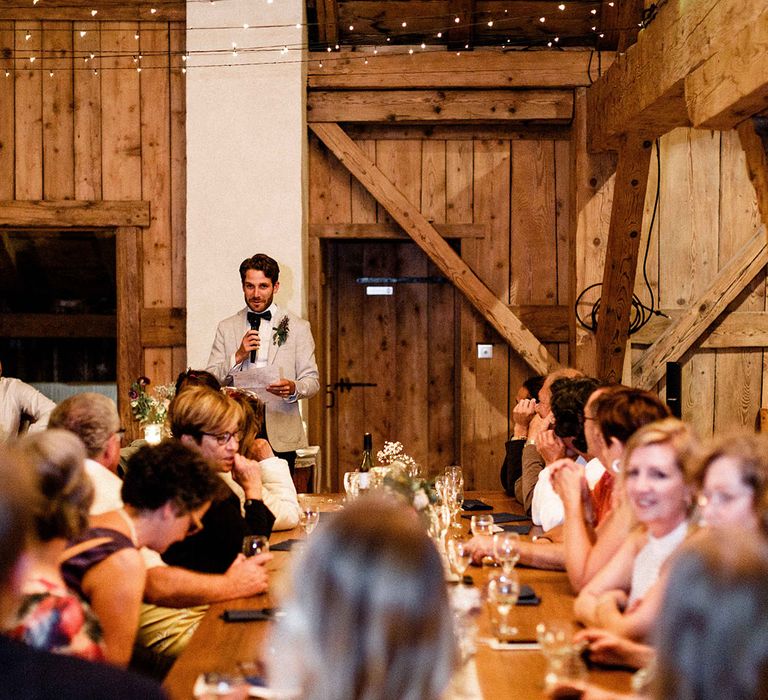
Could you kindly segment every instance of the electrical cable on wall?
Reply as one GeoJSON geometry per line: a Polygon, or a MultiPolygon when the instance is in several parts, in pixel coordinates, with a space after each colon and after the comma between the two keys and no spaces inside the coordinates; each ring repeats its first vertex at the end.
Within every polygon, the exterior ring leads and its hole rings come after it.
{"type": "MultiPolygon", "coordinates": [[[[648,323],[653,315],[669,318],[667,314],[656,308],[656,299],[647,274],[647,265],[653,228],[657,214],[660,195],[661,171],[659,138],[655,140],[656,149],[657,175],[656,190],[642,267],[643,279],[650,298],[650,305],[644,304],[634,292],[632,298],[629,334],[636,333],[648,323]]],[[[602,283],[595,283],[585,288],[578,296],[575,302],[574,308],[576,319],[581,326],[592,332],[596,332],[598,323],[598,314],[601,301],[601,296],[593,303],[587,321],[579,314],[579,306],[587,293],[594,289],[602,287],[602,283]]]]}

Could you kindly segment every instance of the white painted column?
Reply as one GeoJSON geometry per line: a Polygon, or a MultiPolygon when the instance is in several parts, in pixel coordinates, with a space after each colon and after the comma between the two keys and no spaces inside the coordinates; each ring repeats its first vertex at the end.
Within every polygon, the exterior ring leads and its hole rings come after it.
{"type": "Polygon", "coordinates": [[[277,259],[281,268],[280,289],[276,299],[280,305],[306,317],[305,251],[306,229],[306,150],[304,44],[304,0],[223,0],[214,3],[187,0],[187,48],[190,54],[187,64],[187,342],[188,364],[195,369],[206,365],[217,322],[244,306],[237,267],[243,259],[261,251],[277,259]],[[233,55],[232,41],[237,44],[237,56],[233,55]]]}

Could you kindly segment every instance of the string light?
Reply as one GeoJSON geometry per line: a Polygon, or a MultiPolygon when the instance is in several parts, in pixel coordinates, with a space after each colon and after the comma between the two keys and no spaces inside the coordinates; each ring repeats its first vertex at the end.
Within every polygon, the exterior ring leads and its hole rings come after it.
{"type": "Polygon", "coordinates": [[[80,32],[79,33],[81,38],[83,38],[86,36],[87,32],[86,30],[80,30],[80,32]]]}
{"type": "Polygon", "coordinates": [[[442,32],[438,32],[436,36],[437,36],[438,40],[440,38],[442,38],[442,32]]]}
{"type": "Polygon", "coordinates": [[[7,68],[5,71],[5,76],[6,78],[10,77],[10,72],[7,68]]]}
{"type": "Polygon", "coordinates": [[[139,73],[141,73],[142,69],[140,65],[139,67],[136,68],[136,72],[139,73]]]}
{"type": "Polygon", "coordinates": [[[460,19],[459,17],[455,17],[454,20],[454,22],[458,24],[459,22],[460,24],[460,19]]]}
{"type": "Polygon", "coordinates": [[[34,63],[36,59],[37,58],[33,55],[29,57],[29,61],[30,63],[34,63]]]}
{"type": "Polygon", "coordinates": [[[49,72],[49,77],[52,78],[54,77],[54,72],[55,71],[51,70],[49,72]]]}
{"type": "Polygon", "coordinates": [[[558,9],[561,11],[564,11],[565,9],[565,5],[561,3],[562,4],[558,5],[558,9]]]}
{"type": "Polygon", "coordinates": [[[401,25],[403,28],[407,27],[407,22],[403,21],[401,24],[401,25]]]}
{"type": "Polygon", "coordinates": [[[140,39],[140,35],[139,32],[136,32],[134,35],[135,40],[139,40],[140,39]]]}
{"type": "Polygon", "coordinates": [[[31,32],[28,30],[26,30],[25,37],[25,41],[29,41],[31,38],[31,32]]]}
{"type": "Polygon", "coordinates": [[[351,25],[350,23],[349,27],[349,31],[354,31],[354,25],[351,25]]]}
{"type": "Polygon", "coordinates": [[[494,20],[489,20],[487,24],[488,27],[493,27],[494,22],[492,21],[494,20]]]}
{"type": "Polygon", "coordinates": [[[157,13],[157,9],[155,8],[151,8],[150,11],[151,14],[155,14],[157,13]]]}
{"type": "Polygon", "coordinates": [[[97,15],[98,11],[99,10],[93,9],[90,12],[91,16],[94,17],[97,15]]]}
{"type": "Polygon", "coordinates": [[[593,8],[590,11],[590,12],[592,15],[596,15],[597,13],[597,9],[593,8]]]}
{"type": "Polygon", "coordinates": [[[408,50],[409,55],[412,55],[414,53],[412,48],[408,50]]]}
{"type": "Polygon", "coordinates": [[[420,46],[422,50],[425,49],[426,49],[426,45],[427,44],[423,43],[422,42],[420,46]]]}
{"type": "Polygon", "coordinates": [[[250,28],[250,25],[248,23],[244,23],[243,25],[243,29],[246,30],[250,28]]]}
{"type": "Polygon", "coordinates": [[[547,19],[543,16],[542,15],[539,19],[540,24],[541,23],[544,23],[546,20],[547,19]]]}

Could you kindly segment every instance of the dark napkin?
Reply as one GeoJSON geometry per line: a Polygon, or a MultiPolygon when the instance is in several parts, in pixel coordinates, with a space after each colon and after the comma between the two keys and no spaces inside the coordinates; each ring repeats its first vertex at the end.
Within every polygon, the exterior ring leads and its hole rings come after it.
{"type": "MultiPolygon", "coordinates": [[[[513,522],[527,521],[531,518],[525,515],[518,515],[506,512],[499,512],[497,513],[491,513],[492,517],[495,524],[499,524],[513,522]]],[[[470,519],[473,514],[463,514],[461,517],[465,519],[470,519]]]]}
{"type": "Polygon", "coordinates": [[[530,586],[526,584],[521,584],[517,605],[521,605],[535,606],[540,604],[541,600],[530,586]]]}
{"type": "Polygon", "coordinates": [[[270,544],[270,551],[290,551],[294,544],[303,540],[299,539],[290,539],[274,544],[270,544]]]}
{"type": "Polygon", "coordinates": [[[503,530],[509,532],[515,532],[521,535],[526,535],[530,532],[532,525],[501,525],[503,530]]]}
{"type": "Polygon", "coordinates": [[[467,499],[463,502],[462,509],[466,511],[482,511],[493,510],[493,507],[479,499],[467,499]]]}

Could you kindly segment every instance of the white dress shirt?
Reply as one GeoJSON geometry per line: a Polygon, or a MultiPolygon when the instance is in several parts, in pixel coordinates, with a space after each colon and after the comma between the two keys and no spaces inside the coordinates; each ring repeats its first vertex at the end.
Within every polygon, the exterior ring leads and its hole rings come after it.
{"type": "Polygon", "coordinates": [[[46,428],[49,416],[56,404],[33,387],[16,378],[0,377],[0,444],[16,437],[18,433],[22,414],[30,416],[34,421],[30,427],[30,431],[42,430],[46,428]]]}

